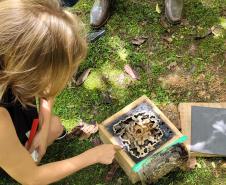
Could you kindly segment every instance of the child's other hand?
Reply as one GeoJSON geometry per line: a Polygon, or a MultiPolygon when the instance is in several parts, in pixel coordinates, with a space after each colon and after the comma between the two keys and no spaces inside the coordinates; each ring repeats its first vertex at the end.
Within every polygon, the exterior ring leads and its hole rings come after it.
{"type": "Polygon", "coordinates": [[[121,146],[109,144],[102,144],[104,145],[100,145],[89,150],[86,152],[91,152],[90,157],[94,157],[96,159],[94,159],[97,163],[106,164],[110,164],[112,163],[115,156],[116,151],[121,150],[122,148],[121,146]]]}

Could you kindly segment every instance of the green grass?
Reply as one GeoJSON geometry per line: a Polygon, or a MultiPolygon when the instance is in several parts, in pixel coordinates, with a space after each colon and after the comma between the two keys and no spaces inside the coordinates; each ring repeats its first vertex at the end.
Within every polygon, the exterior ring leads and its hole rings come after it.
{"type": "MultiPolygon", "coordinates": [[[[163,1],[151,0],[153,1],[145,0],[140,1],[134,0],[118,0],[113,15],[106,26],[106,35],[94,43],[90,44],[87,58],[82,64],[79,71],[80,74],[85,68],[92,68],[92,72],[84,84],[80,87],[76,87],[65,89],[57,99],[54,112],[61,117],[68,131],[81,120],[88,122],[94,119],[99,123],[139,97],[145,94],[151,98],[158,105],[173,103],[177,104],[183,101],[209,101],[213,102],[217,101],[216,90],[204,89],[210,95],[210,99],[198,96],[199,92],[203,89],[195,89],[202,85],[198,77],[203,74],[206,78],[201,82],[210,86],[212,81],[218,76],[223,80],[225,85],[226,78],[217,71],[212,69],[218,66],[224,71],[226,58],[222,56],[226,50],[225,36],[216,38],[211,35],[201,40],[195,41],[193,37],[204,33],[213,26],[219,24],[222,20],[223,14],[226,10],[226,0],[191,0],[185,1],[184,12],[184,17],[189,24],[170,26],[170,33],[160,24],[161,15],[164,13],[164,5],[163,1]],[[176,62],[182,74],[190,78],[192,86],[183,85],[177,86],[164,86],[159,80],[160,76],[167,80],[167,76],[177,72],[167,68],[171,62],[176,62]],[[132,81],[129,76],[125,75],[123,67],[126,63],[136,68],[141,77],[141,81],[132,81]],[[131,44],[131,40],[137,36],[149,36],[148,40],[141,47],[136,47],[131,44]],[[108,105],[103,103],[102,93],[109,92],[114,98],[112,104],[108,105]],[[196,50],[193,56],[189,53],[189,48],[192,42],[196,45],[196,50]],[[165,35],[172,37],[173,41],[169,45],[161,38],[165,35]],[[155,9],[158,2],[163,13],[158,14],[155,9]],[[120,76],[124,75],[125,79],[123,83],[120,82],[120,76]],[[102,81],[103,76],[108,78],[108,82],[102,81]],[[144,69],[140,66],[146,66],[144,69]],[[190,72],[193,66],[194,70],[190,72]]],[[[159,181],[157,185],[210,185],[225,184],[226,180],[226,175],[220,174],[217,179],[214,175],[209,160],[199,159],[201,167],[189,172],[176,171],[171,173],[159,181]]],[[[116,185],[119,178],[123,185],[129,185],[131,184],[124,172],[120,169],[116,174],[112,182],[108,183],[104,183],[104,178],[109,167],[102,165],[94,165],[64,179],[56,184],[59,185],[65,184],[72,185],[105,185],[103,184],[116,185]]],[[[43,162],[46,163],[74,156],[92,147],[90,140],[84,141],[75,140],[71,142],[56,143],[49,148],[43,162]]],[[[89,12],[92,6],[93,0],[81,0],[71,11],[80,13],[82,19],[86,24],[87,30],[90,30],[89,25],[89,12]]],[[[13,184],[12,180],[4,174],[0,174],[0,184],[13,184]]]]}

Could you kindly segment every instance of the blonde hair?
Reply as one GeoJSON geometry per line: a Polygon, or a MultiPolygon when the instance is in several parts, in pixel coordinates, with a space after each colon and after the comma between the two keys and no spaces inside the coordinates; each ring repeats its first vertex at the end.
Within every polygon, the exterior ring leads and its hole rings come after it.
{"type": "Polygon", "coordinates": [[[1,60],[0,73],[0,101],[8,88],[11,88],[16,99],[20,101],[23,105],[27,105],[31,103],[31,99],[35,96],[48,98],[56,95],[63,89],[78,67],[80,62],[86,56],[86,42],[81,33],[82,28],[81,23],[76,17],[67,11],[62,9],[58,0],[0,0],[0,56],[1,60]]]}

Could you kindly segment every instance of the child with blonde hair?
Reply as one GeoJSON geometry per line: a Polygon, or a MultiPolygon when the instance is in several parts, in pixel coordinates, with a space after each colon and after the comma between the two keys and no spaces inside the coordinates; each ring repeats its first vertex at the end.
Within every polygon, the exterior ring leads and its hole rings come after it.
{"type": "Polygon", "coordinates": [[[39,166],[34,162],[30,154],[35,150],[39,153],[39,162],[47,150],[45,149],[57,138],[63,133],[63,127],[60,120],[57,116],[52,115],[52,110],[54,99],[66,85],[72,76],[76,71],[81,61],[86,56],[86,42],[81,32],[81,25],[77,17],[62,9],[58,0],[1,0],[0,3],[0,167],[21,184],[34,185],[41,185],[53,183],[79,170],[95,163],[110,164],[114,157],[115,151],[120,147],[112,145],[103,145],[90,149],[79,155],[71,158],[39,166]],[[38,118],[39,122],[38,130],[31,144],[28,144],[28,138],[26,134],[31,128],[33,120],[38,118]],[[35,98],[39,98],[39,112],[37,111],[35,103],[35,98]]]}

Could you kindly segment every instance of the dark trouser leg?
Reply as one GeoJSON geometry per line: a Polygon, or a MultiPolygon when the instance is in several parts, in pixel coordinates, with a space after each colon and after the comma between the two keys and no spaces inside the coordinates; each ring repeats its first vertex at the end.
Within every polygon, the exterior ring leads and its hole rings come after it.
{"type": "Polygon", "coordinates": [[[61,0],[62,4],[62,6],[67,7],[71,7],[75,5],[79,0],[61,0]]]}

